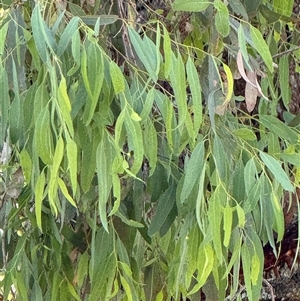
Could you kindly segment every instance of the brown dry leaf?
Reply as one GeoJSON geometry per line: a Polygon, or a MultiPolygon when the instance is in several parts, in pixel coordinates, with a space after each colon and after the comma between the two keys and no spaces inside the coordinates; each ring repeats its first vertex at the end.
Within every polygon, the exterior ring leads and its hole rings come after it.
{"type": "Polygon", "coordinates": [[[245,90],[245,100],[247,109],[250,114],[253,110],[256,104],[258,95],[258,89],[252,83],[255,83],[256,81],[256,75],[254,72],[250,71],[247,72],[247,77],[251,82],[251,85],[247,80],[245,90]]]}

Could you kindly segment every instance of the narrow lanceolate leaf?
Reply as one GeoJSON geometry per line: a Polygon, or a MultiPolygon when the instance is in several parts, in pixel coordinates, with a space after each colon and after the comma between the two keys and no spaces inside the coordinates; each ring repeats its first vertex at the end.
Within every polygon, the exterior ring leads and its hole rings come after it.
{"type": "Polygon", "coordinates": [[[215,16],[215,24],[218,32],[224,37],[228,36],[230,30],[229,21],[229,15],[227,7],[221,0],[217,0],[215,1],[214,2],[214,7],[216,8],[217,12],[215,16]]]}
{"type": "Polygon", "coordinates": [[[175,0],[172,6],[175,11],[182,11],[195,12],[199,12],[204,10],[213,2],[210,2],[206,0],[175,0]]]}
{"type": "Polygon", "coordinates": [[[216,256],[218,258],[219,262],[223,262],[222,245],[221,225],[222,215],[222,204],[220,204],[224,198],[225,200],[227,196],[223,194],[227,192],[219,185],[216,189],[209,202],[208,217],[210,221],[210,225],[212,234],[214,250],[215,250],[216,256]]]}
{"type": "Polygon", "coordinates": [[[41,219],[42,207],[43,196],[45,184],[45,175],[43,170],[40,175],[38,177],[35,187],[35,213],[38,227],[42,230],[42,223],[41,219]]]}
{"type": "Polygon", "coordinates": [[[285,55],[279,59],[279,68],[278,66],[279,72],[279,77],[280,89],[283,102],[288,111],[289,109],[289,104],[291,100],[291,91],[289,81],[290,77],[289,70],[289,62],[288,60],[289,56],[285,55]]]}
{"type": "Polygon", "coordinates": [[[56,146],[53,158],[53,163],[50,170],[51,174],[50,175],[49,188],[48,193],[49,201],[51,206],[54,211],[55,215],[58,213],[57,210],[57,198],[56,200],[57,192],[58,178],[60,165],[63,158],[64,152],[64,145],[63,138],[59,136],[56,146]]]}
{"type": "Polygon", "coordinates": [[[223,222],[224,238],[223,243],[226,248],[228,247],[230,240],[232,232],[233,211],[233,208],[228,205],[230,204],[228,204],[224,207],[223,212],[223,222]]]}
{"type": "Polygon", "coordinates": [[[9,117],[12,122],[10,124],[10,135],[11,141],[14,145],[18,141],[22,133],[22,120],[21,118],[23,115],[21,111],[22,109],[20,97],[21,96],[16,93],[15,97],[12,102],[11,105],[9,117]]]}
{"type": "Polygon", "coordinates": [[[224,63],[223,62],[223,66],[226,76],[226,85],[225,83],[223,84],[225,87],[225,100],[223,104],[223,105],[227,105],[230,101],[232,97],[233,93],[233,89],[234,83],[233,75],[229,67],[224,63]]]}
{"type": "Polygon", "coordinates": [[[49,112],[48,107],[45,107],[39,114],[35,124],[35,135],[34,133],[35,148],[39,157],[40,157],[45,164],[52,164],[52,148],[51,144],[50,121],[50,116],[49,112]]]}
{"type": "Polygon", "coordinates": [[[189,114],[187,105],[186,82],[185,77],[186,79],[184,64],[180,53],[178,53],[177,59],[173,53],[172,58],[172,65],[170,77],[173,90],[174,90],[175,98],[178,108],[179,122],[178,120],[179,126],[185,125],[187,130],[190,137],[193,137],[193,125],[190,114],[189,114]]]}
{"type": "Polygon", "coordinates": [[[42,33],[40,20],[41,18],[40,13],[40,9],[39,5],[36,5],[34,9],[33,9],[31,21],[33,34],[34,39],[39,55],[44,63],[46,63],[49,57],[49,56],[46,44],[42,33]]]}
{"type": "Polygon", "coordinates": [[[1,36],[0,45],[0,56],[4,55],[3,54],[6,40],[6,37],[9,25],[10,22],[14,22],[12,20],[7,22],[3,25],[4,24],[1,24],[2,28],[0,30],[0,38],[1,36]]]}
{"type": "Polygon", "coordinates": [[[64,182],[61,178],[57,177],[58,185],[61,191],[65,197],[69,202],[72,205],[76,208],[77,206],[75,202],[70,195],[66,186],[64,182]]]}
{"type": "Polygon", "coordinates": [[[204,285],[212,271],[214,264],[215,258],[215,254],[211,244],[207,244],[205,245],[200,247],[198,254],[197,267],[198,271],[197,280],[197,284],[189,291],[189,295],[193,295],[194,294],[204,285]]]}
{"type": "Polygon", "coordinates": [[[73,193],[73,197],[75,195],[77,188],[77,159],[78,161],[77,154],[77,144],[71,139],[67,141],[66,150],[68,162],[68,166],[70,177],[71,184],[73,193]]]}
{"type": "Polygon", "coordinates": [[[171,40],[168,31],[164,26],[163,28],[163,41],[164,59],[165,60],[164,67],[164,75],[166,79],[169,77],[170,72],[171,68],[172,57],[171,40]]]}
{"type": "Polygon", "coordinates": [[[139,58],[144,66],[150,77],[154,82],[156,82],[158,78],[158,72],[161,61],[161,56],[159,56],[159,60],[158,61],[157,54],[157,45],[156,45],[145,35],[143,40],[141,37],[133,28],[129,27],[128,28],[129,36],[132,44],[139,58]]]}
{"type": "Polygon", "coordinates": [[[191,91],[192,97],[193,109],[194,133],[194,137],[196,138],[198,134],[200,127],[202,123],[202,94],[199,77],[196,69],[195,65],[189,55],[186,65],[186,67],[187,77],[191,91]]]}
{"type": "Polygon", "coordinates": [[[151,236],[155,234],[161,227],[164,223],[168,215],[172,209],[175,203],[176,199],[176,189],[177,188],[172,185],[159,197],[155,215],[154,216],[148,229],[148,234],[151,236]]]}
{"type": "Polygon", "coordinates": [[[47,63],[49,59],[49,55],[48,48],[51,52],[55,52],[57,47],[55,38],[54,37],[52,31],[48,28],[46,23],[42,17],[41,12],[41,8],[39,4],[37,4],[33,10],[32,15],[31,23],[34,40],[35,43],[40,56],[44,63],[47,63]]]}
{"type": "Polygon", "coordinates": [[[242,24],[240,24],[238,28],[238,40],[240,51],[242,56],[241,56],[244,60],[246,64],[247,65],[249,70],[253,70],[250,68],[249,67],[249,56],[248,54],[246,42],[244,28],[242,24]]]}
{"type": "Polygon", "coordinates": [[[95,43],[90,43],[86,50],[83,48],[81,63],[81,72],[83,80],[87,93],[89,97],[85,106],[83,119],[85,124],[88,125],[93,118],[94,114],[102,87],[104,78],[104,64],[102,51],[101,51],[99,46],[95,43]]]}
{"type": "Polygon", "coordinates": [[[63,76],[62,78],[58,88],[58,95],[57,95],[59,107],[61,114],[63,118],[63,122],[65,122],[68,128],[70,136],[72,137],[74,136],[74,132],[73,123],[71,117],[71,105],[69,97],[67,91],[66,79],[63,76]]]}
{"type": "Polygon", "coordinates": [[[9,119],[9,112],[10,102],[8,84],[8,80],[6,71],[3,67],[1,63],[0,66],[0,87],[1,103],[1,118],[0,139],[0,147],[2,148],[4,140],[5,142],[6,130],[8,125],[9,119]]]}
{"type": "Polygon", "coordinates": [[[198,143],[194,150],[188,163],[185,172],[183,186],[181,191],[180,198],[181,203],[183,203],[189,196],[196,182],[198,182],[203,168],[205,151],[204,144],[204,142],[200,143],[198,143]]]}
{"type": "Polygon", "coordinates": [[[115,150],[113,145],[109,138],[109,134],[105,131],[102,139],[99,144],[97,148],[96,159],[98,186],[99,195],[98,199],[99,213],[102,224],[105,230],[108,232],[108,225],[106,207],[109,197],[112,186],[112,166],[113,160],[115,156],[115,150]]]}
{"type": "Polygon", "coordinates": [[[276,179],[282,186],[285,190],[292,192],[294,191],[294,188],[289,178],[282,168],[280,163],[274,158],[268,154],[263,152],[260,152],[260,156],[262,160],[273,174],[276,179]]]}
{"type": "Polygon", "coordinates": [[[267,115],[260,115],[259,119],[261,124],[266,127],[271,131],[283,139],[286,140],[292,144],[297,144],[298,140],[298,134],[291,128],[285,124],[277,118],[273,116],[267,115]]]}
{"type": "Polygon", "coordinates": [[[250,26],[250,30],[251,38],[255,48],[259,54],[262,58],[270,72],[274,72],[272,71],[274,70],[272,57],[268,46],[266,43],[265,39],[263,38],[262,34],[258,29],[251,25],[250,26]]]}
{"type": "Polygon", "coordinates": [[[110,73],[111,79],[115,92],[116,95],[125,90],[125,80],[122,72],[119,67],[115,62],[111,61],[109,64],[110,73]]]}
{"type": "Polygon", "coordinates": [[[149,176],[152,175],[155,170],[157,162],[157,151],[158,147],[157,134],[155,127],[150,119],[148,118],[147,122],[144,123],[143,132],[143,139],[144,145],[145,155],[149,163],[150,171],[149,176]]]}
{"type": "Polygon", "coordinates": [[[134,151],[134,157],[133,164],[130,169],[131,173],[134,175],[136,175],[140,169],[142,165],[144,153],[144,151],[142,133],[140,122],[132,119],[129,110],[126,110],[125,117],[125,121],[124,121],[128,138],[129,149],[134,151]]]}
{"type": "Polygon", "coordinates": [[[78,28],[79,17],[73,17],[66,27],[61,36],[58,44],[57,51],[57,56],[61,56],[67,47],[74,33],[78,28]]]}

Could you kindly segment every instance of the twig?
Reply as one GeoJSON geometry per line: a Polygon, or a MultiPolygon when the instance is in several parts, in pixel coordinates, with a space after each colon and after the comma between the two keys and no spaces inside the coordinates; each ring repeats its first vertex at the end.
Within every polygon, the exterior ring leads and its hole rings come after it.
{"type": "Polygon", "coordinates": [[[263,279],[263,283],[266,284],[267,288],[268,287],[271,297],[271,300],[274,301],[275,301],[275,297],[273,288],[271,284],[265,279],[263,279]]]}

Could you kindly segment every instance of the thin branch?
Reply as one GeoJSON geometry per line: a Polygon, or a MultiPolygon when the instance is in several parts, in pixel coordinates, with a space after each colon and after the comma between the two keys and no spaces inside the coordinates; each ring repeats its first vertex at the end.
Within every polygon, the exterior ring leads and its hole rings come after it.
{"type": "Polygon", "coordinates": [[[271,297],[271,300],[274,301],[275,301],[275,297],[273,288],[271,284],[265,279],[263,279],[263,283],[266,284],[267,288],[268,287],[271,297]]]}

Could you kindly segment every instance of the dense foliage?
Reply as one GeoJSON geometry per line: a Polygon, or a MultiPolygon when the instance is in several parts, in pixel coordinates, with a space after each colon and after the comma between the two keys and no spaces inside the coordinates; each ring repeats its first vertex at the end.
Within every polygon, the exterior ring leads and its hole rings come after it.
{"type": "Polygon", "coordinates": [[[289,84],[291,72],[297,77],[299,54],[298,18],[292,14],[294,1],[266,0],[222,0],[207,1],[197,0],[151,1],[142,8],[133,1],[33,1],[13,2],[4,0],[0,10],[0,81],[1,111],[0,115],[1,183],[0,221],[1,229],[1,294],[5,300],[167,300],[184,298],[213,300],[240,299],[240,292],[245,291],[249,300],[258,300],[263,279],[264,261],[263,246],[268,242],[276,255],[286,226],[283,207],[289,205],[300,177],[299,114],[289,84]]]}

